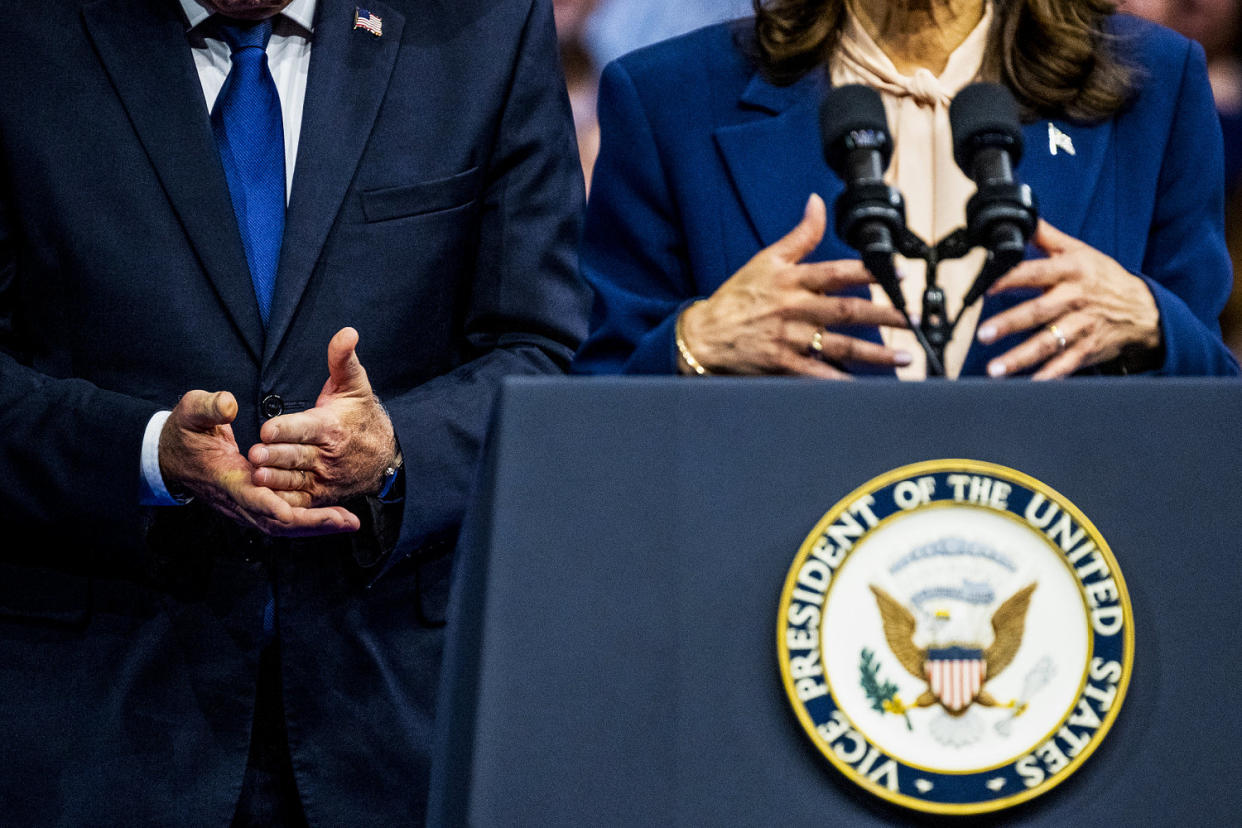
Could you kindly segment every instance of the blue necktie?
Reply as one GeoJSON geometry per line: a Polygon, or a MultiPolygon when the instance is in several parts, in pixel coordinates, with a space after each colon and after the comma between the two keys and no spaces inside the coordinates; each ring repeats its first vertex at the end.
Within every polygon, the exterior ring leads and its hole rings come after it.
{"type": "Polygon", "coordinates": [[[221,35],[231,48],[231,68],[211,113],[211,120],[263,322],[266,327],[270,313],[285,219],[285,167],[283,126],[279,96],[267,62],[265,49],[272,32],[272,23],[269,19],[252,24],[238,22],[220,26],[221,35]]]}

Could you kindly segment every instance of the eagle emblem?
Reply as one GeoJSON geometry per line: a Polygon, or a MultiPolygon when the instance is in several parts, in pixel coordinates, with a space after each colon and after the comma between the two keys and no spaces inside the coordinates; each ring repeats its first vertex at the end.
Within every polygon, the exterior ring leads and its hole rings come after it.
{"type": "Polygon", "coordinates": [[[937,612],[932,621],[932,643],[920,648],[915,642],[917,619],[913,613],[880,587],[870,585],[880,611],[885,639],[899,662],[911,675],[927,683],[927,688],[907,709],[896,695],[885,701],[884,710],[903,715],[908,709],[929,707],[939,703],[950,716],[961,716],[974,703],[991,707],[1016,707],[1017,701],[1002,703],[995,699],[984,686],[988,681],[1000,675],[1013,660],[1022,642],[1027,612],[1036,583],[1031,583],[1004,601],[991,617],[993,640],[986,648],[979,641],[938,640],[938,623],[949,619],[946,611],[937,612]]]}
{"type": "Polygon", "coordinates": [[[912,464],[885,473],[848,493],[825,513],[804,540],[786,576],[777,618],[777,648],[784,687],[800,725],[827,762],[864,790],[888,801],[931,814],[977,814],[1018,805],[1054,787],[1085,763],[1112,726],[1130,679],[1133,661],[1133,615],[1118,563],[1098,529],[1064,496],[1018,470],[970,459],[944,459],[912,464]],[[1079,565],[1089,554],[1096,566],[1079,565]]]}

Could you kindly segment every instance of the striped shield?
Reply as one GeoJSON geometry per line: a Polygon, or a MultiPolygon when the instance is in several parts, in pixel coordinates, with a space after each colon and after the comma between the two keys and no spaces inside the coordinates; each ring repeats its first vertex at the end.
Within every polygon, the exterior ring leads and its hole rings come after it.
{"type": "Polygon", "coordinates": [[[958,714],[972,703],[981,689],[986,676],[986,663],[981,649],[972,649],[961,647],[928,650],[925,669],[931,690],[949,712],[958,714]]]}

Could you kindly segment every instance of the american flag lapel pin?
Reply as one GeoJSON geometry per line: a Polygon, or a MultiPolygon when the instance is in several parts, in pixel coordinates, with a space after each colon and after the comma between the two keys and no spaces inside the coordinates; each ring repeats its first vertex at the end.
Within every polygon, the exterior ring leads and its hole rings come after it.
{"type": "Polygon", "coordinates": [[[365,9],[357,7],[355,8],[354,30],[363,29],[378,37],[382,37],[382,19],[365,9]]]}
{"type": "Polygon", "coordinates": [[[1050,121],[1048,125],[1049,141],[1049,151],[1052,156],[1056,156],[1059,150],[1071,156],[1077,155],[1076,154],[1071,137],[1057,127],[1050,121]]]}

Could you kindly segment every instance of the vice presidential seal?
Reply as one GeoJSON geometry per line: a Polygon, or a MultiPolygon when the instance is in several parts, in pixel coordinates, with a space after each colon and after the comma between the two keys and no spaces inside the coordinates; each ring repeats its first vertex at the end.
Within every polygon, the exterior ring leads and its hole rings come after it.
{"type": "Polygon", "coordinates": [[[903,467],[870,481],[830,509],[802,545],[786,580],[779,610],[778,647],[784,684],[798,719],[818,749],[853,782],[890,801],[932,813],[977,813],[1005,808],[1044,793],[1076,771],[1101,742],[1117,716],[1129,682],[1133,657],[1133,618],[1119,566],[1100,533],[1070,501],[1038,481],[1010,468],[969,460],[939,460],[903,467]]]}

